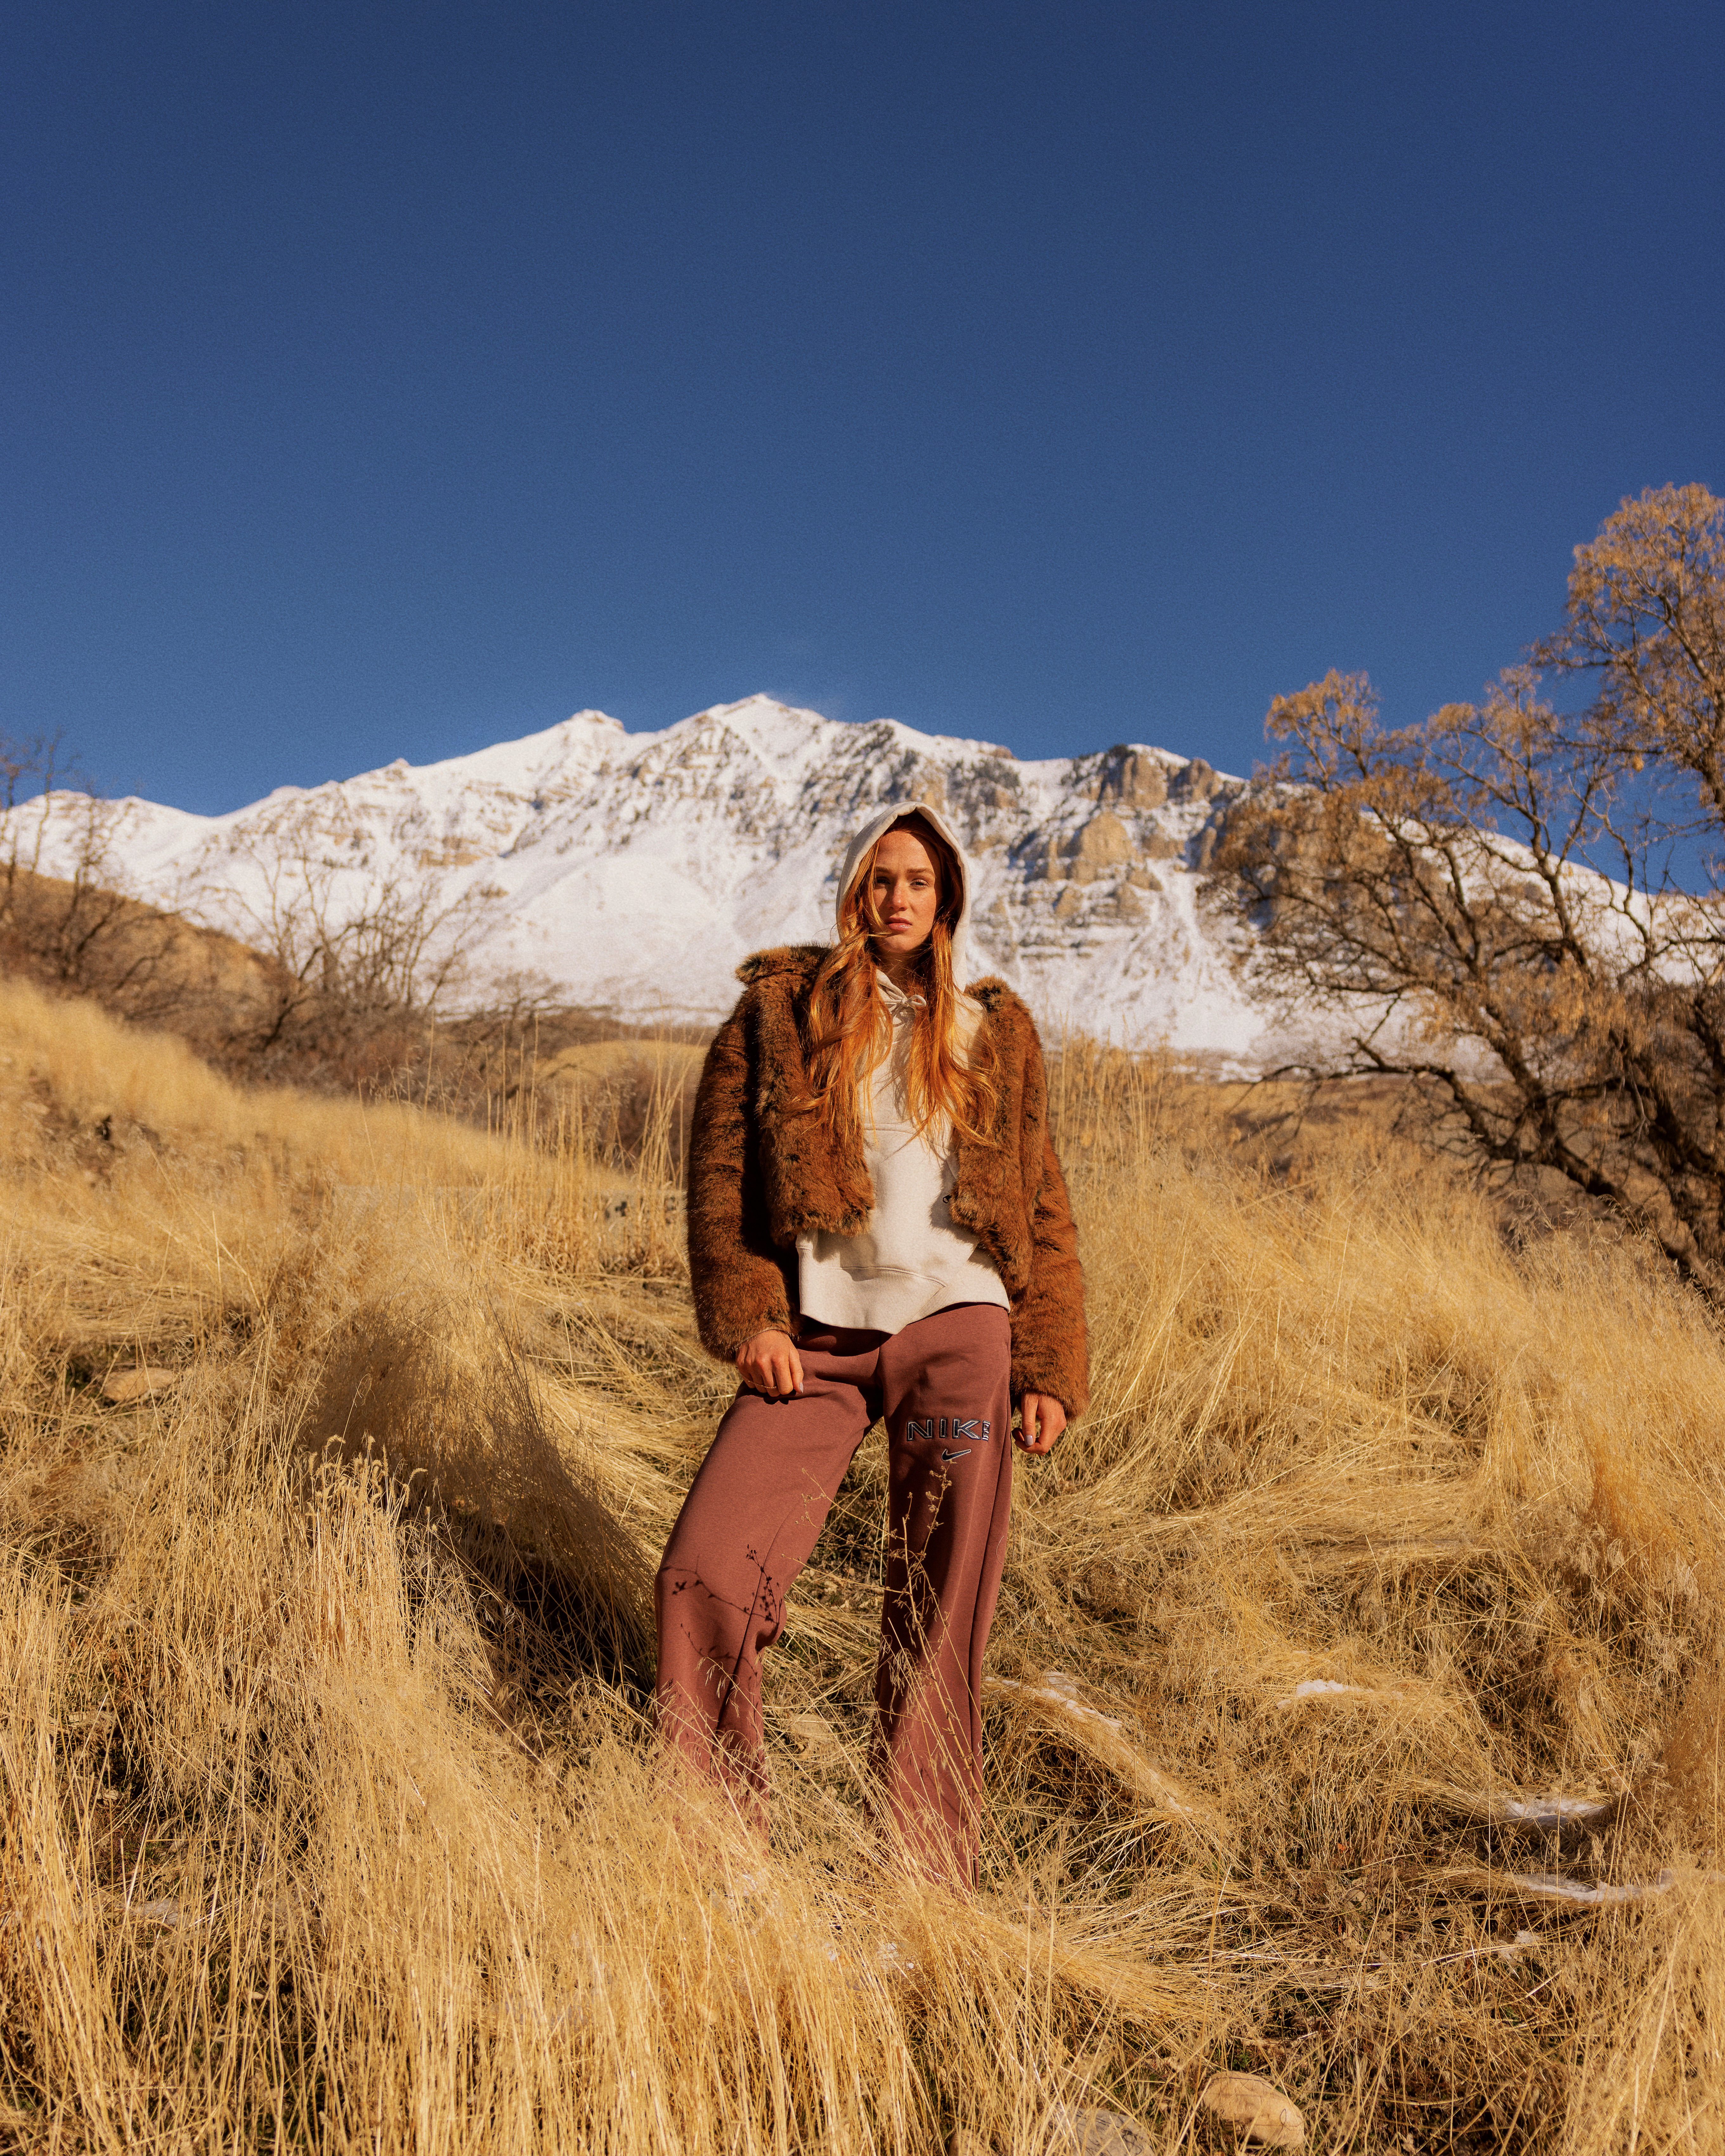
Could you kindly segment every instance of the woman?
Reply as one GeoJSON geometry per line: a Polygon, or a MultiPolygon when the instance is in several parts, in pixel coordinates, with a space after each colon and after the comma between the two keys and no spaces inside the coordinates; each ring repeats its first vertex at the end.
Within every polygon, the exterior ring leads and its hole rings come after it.
{"type": "Polygon", "coordinates": [[[1029,1011],[997,978],[960,993],[971,881],[960,844],[937,811],[881,811],[851,841],[839,881],[836,945],[768,950],[739,969],[745,992],[707,1054],[696,1101],[690,1162],[688,1237],[695,1304],[703,1344],[742,1378],[670,1535],[657,1581],[660,1725],[666,1742],[764,1826],[766,1791],[759,1658],[783,1632],[788,1597],[865,1430],[884,1416],[891,1445],[889,1543],[871,1762],[886,1816],[915,1861],[935,1876],[973,1881],[979,1825],[982,1659],[1004,1565],[1011,1484],[1010,1419],[1019,1404],[1020,1449],[1045,1454],[1085,1404],[1087,1385],[1082,1280],[1067,1194],[1049,1132],[1041,1049],[1029,1011]]]}

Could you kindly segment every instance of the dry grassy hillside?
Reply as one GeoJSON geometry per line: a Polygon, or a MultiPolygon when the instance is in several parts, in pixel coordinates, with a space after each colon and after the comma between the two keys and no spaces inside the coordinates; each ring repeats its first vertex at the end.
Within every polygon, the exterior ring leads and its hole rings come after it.
{"type": "Polygon", "coordinates": [[[1068,1054],[1058,1091],[1092,1293],[1097,1404],[1049,1464],[1021,1463],[1014,1546],[994,1645],[985,1887],[965,1906],[883,1875],[862,1827],[857,1785],[870,1684],[883,1455],[870,1440],[801,1587],[770,1684],[781,1806],[770,1858],[666,1815],[641,1722],[651,1565],[728,1388],[692,1340],[660,1116],[626,1191],[566,1115],[562,1142],[526,1144],[412,1111],[231,1090],[179,1048],[0,987],[0,1503],[4,1512],[0,2138],[57,2149],[278,2147],[932,2153],[964,2128],[1000,2155],[1078,2145],[1086,2107],[1133,2115],[1163,2148],[1215,2145],[1195,2094],[1218,2065],[1266,2072],[1304,2107],[1315,2148],[1592,2152],[1725,2147],[1717,1828],[1725,1342],[1635,1250],[1571,1231],[1513,1246],[1485,1202],[1361,1126],[1258,1163],[1209,1095],[1117,1059],[1068,1054]]]}
{"type": "Polygon", "coordinates": [[[35,983],[50,993],[87,995],[126,1019],[172,1031],[193,1044],[206,1058],[233,1065],[244,1057],[244,1042],[268,1030],[285,988],[280,968],[264,955],[228,936],[121,893],[83,875],[74,881],[40,875],[0,856],[0,968],[12,978],[35,983]]]}

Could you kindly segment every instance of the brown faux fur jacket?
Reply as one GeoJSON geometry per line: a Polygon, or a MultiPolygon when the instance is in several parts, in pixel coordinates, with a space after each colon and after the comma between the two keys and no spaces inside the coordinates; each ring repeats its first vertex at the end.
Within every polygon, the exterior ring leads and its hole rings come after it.
{"type": "MultiPolygon", "coordinates": [[[[798,1237],[822,1231],[852,1235],[865,1228],[868,1214],[845,1207],[828,1135],[813,1116],[789,1112],[805,1081],[807,1003],[824,948],[801,945],[757,952],[737,969],[746,989],[706,1055],[695,1110],[688,1173],[688,1249],[696,1315],[704,1347],[727,1363],[754,1334],[772,1327],[795,1332],[798,1237]]],[[[1088,1379],[1083,1280],[1068,1194],[1048,1127],[1046,1082],[1038,1033],[1024,1004],[997,978],[970,988],[984,1013],[978,1038],[992,1050],[999,1105],[990,1145],[961,1135],[950,1215],[994,1262],[1011,1301],[1013,1394],[1051,1394],[1075,1416],[1087,1404],[1088,1379]]],[[[844,1179],[868,1188],[860,1159],[844,1179]]]]}

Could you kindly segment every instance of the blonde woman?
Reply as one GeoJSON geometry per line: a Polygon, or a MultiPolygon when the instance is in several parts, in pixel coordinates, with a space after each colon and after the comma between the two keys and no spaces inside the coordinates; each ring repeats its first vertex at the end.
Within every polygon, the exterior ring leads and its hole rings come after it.
{"type": "Polygon", "coordinates": [[[959,1884],[973,1881],[981,1808],[981,1665],[1004,1561],[1014,1448],[1046,1454],[1086,1400],[1083,1281],[1067,1194],[1049,1132],[1041,1047],[1028,1010],[998,978],[961,990],[972,879],[959,842],[937,811],[886,809],[852,839],[839,877],[835,945],[767,950],[740,968],[744,994],[707,1053],[691,1145],[687,1237],[702,1343],[742,1378],[670,1535],[657,1579],[660,1725],[664,1740],[764,1830],[767,1789],[760,1659],[783,1632],[788,1597],[865,1431],[884,1417],[890,1445],[889,1534],[871,1761],[885,1823],[922,1870],[959,1884]]]}

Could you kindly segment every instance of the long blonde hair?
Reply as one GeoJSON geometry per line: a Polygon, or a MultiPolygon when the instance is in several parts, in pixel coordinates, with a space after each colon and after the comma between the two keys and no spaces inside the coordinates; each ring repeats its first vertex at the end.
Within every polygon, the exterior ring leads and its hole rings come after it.
{"type": "Polygon", "coordinates": [[[892,1022],[875,982],[875,961],[869,945],[882,927],[871,887],[880,845],[891,830],[909,830],[922,843],[935,868],[938,893],[933,929],[914,961],[913,1029],[906,1076],[906,1106],[912,1126],[920,1133],[943,1120],[973,1139],[989,1143],[996,1095],[978,1030],[967,1044],[959,1035],[960,995],[953,970],[953,936],[964,898],[963,870],[954,850],[926,819],[910,811],[881,834],[860,865],[839,908],[839,941],[821,963],[810,992],[809,1011],[808,1090],[800,1108],[820,1117],[840,1159],[861,1160],[865,1081],[891,1051],[892,1022]]]}

